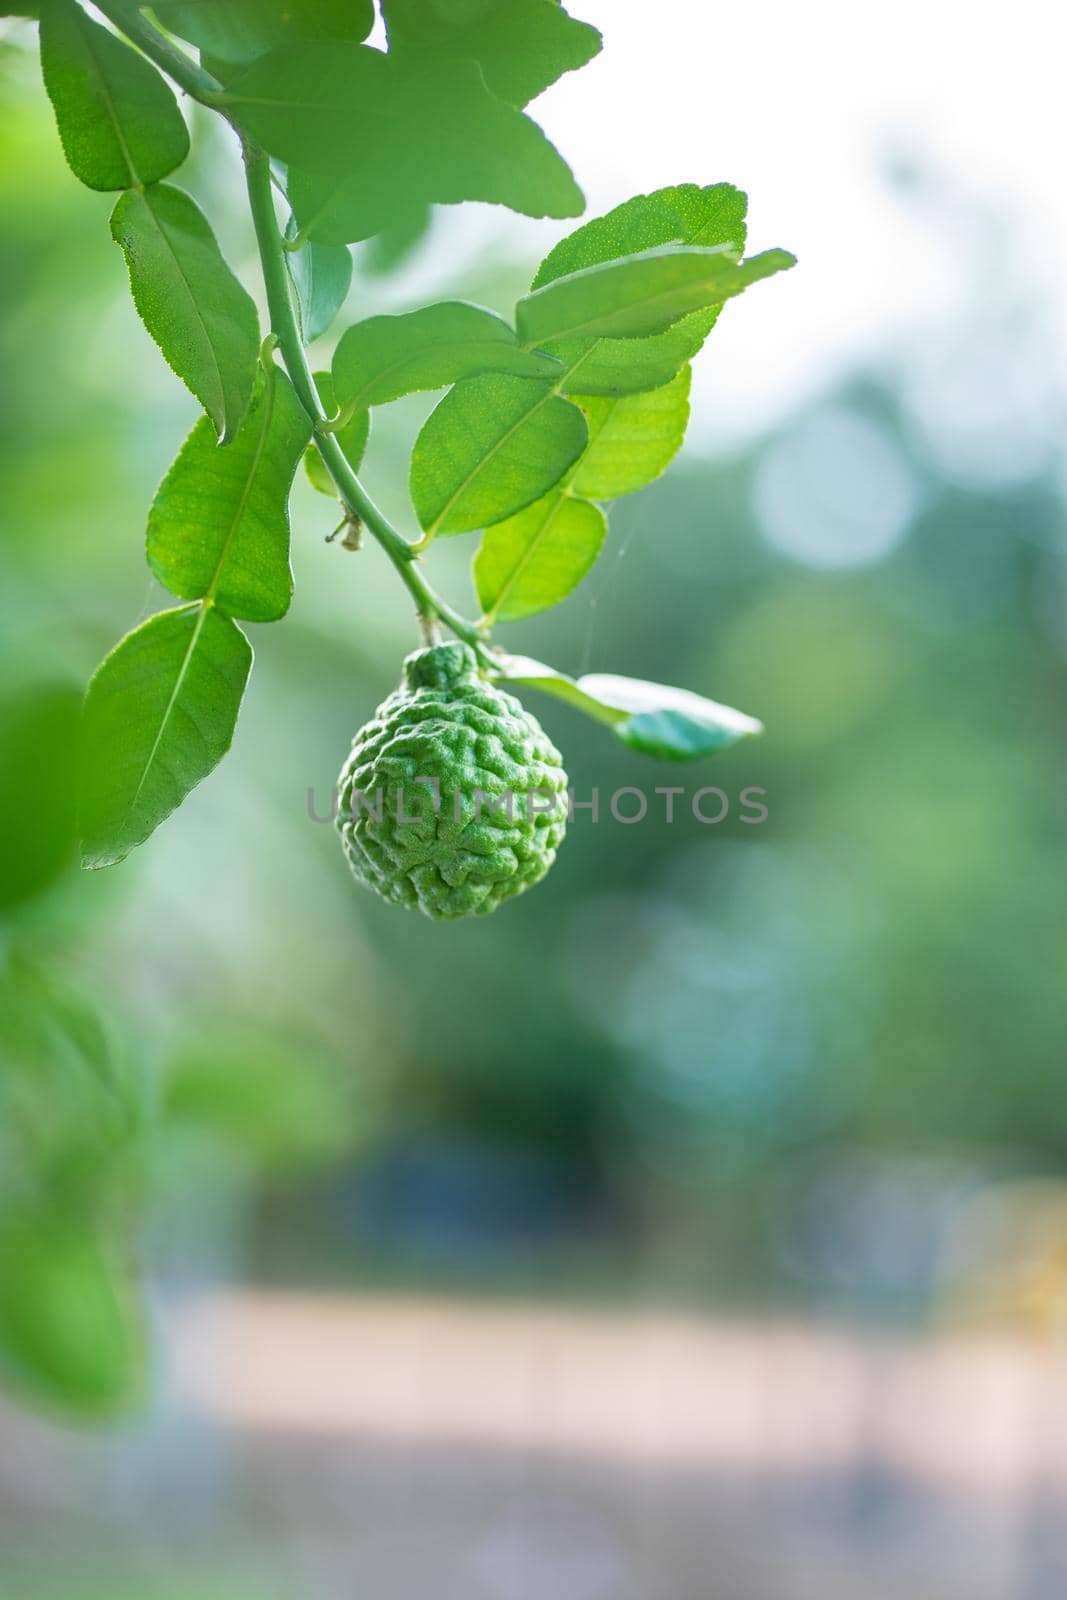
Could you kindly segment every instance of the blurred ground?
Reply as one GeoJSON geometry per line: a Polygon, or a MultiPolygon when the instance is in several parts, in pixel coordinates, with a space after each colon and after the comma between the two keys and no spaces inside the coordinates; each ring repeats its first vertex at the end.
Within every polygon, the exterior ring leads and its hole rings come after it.
{"type": "Polygon", "coordinates": [[[0,1594],[16,1596],[22,1562],[38,1586],[51,1569],[80,1592],[68,1553],[76,1546],[118,1581],[142,1581],[146,1600],[206,1564],[260,1575],[263,1591],[320,1600],[365,1593],[379,1600],[543,1600],[804,1600],[861,1594],[886,1600],[1003,1600],[1060,1594],[1067,1579],[1067,1541],[1053,1509],[1067,1482],[1067,1358],[1026,1339],[945,1333],[929,1343],[837,1325],[657,1314],[582,1313],[561,1307],[448,1300],[225,1295],[168,1312],[176,1397],[145,1439],[80,1441],[9,1411],[0,1418],[0,1594]]]}

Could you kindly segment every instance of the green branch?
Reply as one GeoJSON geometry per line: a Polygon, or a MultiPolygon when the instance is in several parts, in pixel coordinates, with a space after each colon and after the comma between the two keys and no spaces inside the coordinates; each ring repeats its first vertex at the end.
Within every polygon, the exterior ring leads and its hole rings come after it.
{"type": "MultiPolygon", "coordinates": [[[[435,618],[487,659],[483,636],[477,625],[454,610],[428,585],[417,565],[415,547],[400,534],[364,488],[333,433],[314,380],[300,330],[286,254],[286,243],[278,226],[273,197],[270,163],[267,154],[241,133],[247,188],[267,298],[272,332],[300,402],[312,420],[319,452],[349,516],[363,523],[388,556],[413,599],[425,638],[432,637],[435,618]]],[[[125,0],[101,0],[98,9],[195,100],[232,121],[222,103],[222,86],[125,0]]]]}

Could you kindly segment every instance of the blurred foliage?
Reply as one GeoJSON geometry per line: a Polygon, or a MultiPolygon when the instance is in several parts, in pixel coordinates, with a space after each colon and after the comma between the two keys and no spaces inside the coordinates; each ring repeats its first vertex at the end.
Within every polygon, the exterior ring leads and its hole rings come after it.
{"type": "MultiPolygon", "coordinates": [[[[83,1413],[124,1402],[142,1378],[141,1321],[127,1306],[139,1219],[183,1190],[254,1177],[259,1194],[253,1265],[266,1276],[459,1275],[724,1298],[772,1292],[921,1307],[930,1289],[931,1221],[944,1203],[1000,1174],[1063,1173],[1067,1164],[1062,1088],[1067,917],[1055,867],[1066,845],[1067,569],[1060,452],[1036,439],[998,456],[954,389],[938,407],[932,349],[1010,334],[1025,284],[961,309],[960,327],[927,330],[737,455],[688,463],[618,512],[604,568],[552,615],[508,629],[509,644],[577,673],[602,667],[691,687],[762,717],[768,735],[698,769],[732,801],[722,824],[703,827],[682,802],[669,826],[651,789],[676,780],[550,701],[536,702],[581,798],[633,784],[650,790],[649,818],[633,828],[580,813],[550,880],[487,926],[436,927],[377,904],[350,883],[325,814],[338,762],[416,640],[404,598],[377,556],[325,545],[331,509],[299,486],[293,519],[297,596],[284,628],[260,633],[247,718],[226,769],[134,860],[92,882],[70,868],[70,696],[115,636],[151,607],[139,568],[146,505],[194,409],[161,372],[129,306],[99,200],[70,183],[31,63],[14,46],[0,47],[0,206],[8,247],[0,261],[5,587],[0,1009],[0,1345],[18,1380],[83,1413]],[[767,789],[768,822],[746,826],[736,801],[746,786],[767,789]],[[307,1175],[357,1144],[328,1184],[307,1175]],[[86,1333],[52,1314],[75,1298],[86,1333]]],[[[483,259],[429,289],[505,304],[514,264],[483,259]]],[[[397,482],[395,434],[376,421],[367,464],[371,490],[411,525],[397,482]]],[[[432,556],[443,589],[465,593],[468,552],[460,539],[432,556]]],[[[376,279],[380,259],[356,260],[360,310],[394,309],[376,279]]],[[[233,177],[221,155],[200,167],[207,190],[233,177]]],[[[423,402],[400,405],[395,426],[413,430],[423,402]]]]}

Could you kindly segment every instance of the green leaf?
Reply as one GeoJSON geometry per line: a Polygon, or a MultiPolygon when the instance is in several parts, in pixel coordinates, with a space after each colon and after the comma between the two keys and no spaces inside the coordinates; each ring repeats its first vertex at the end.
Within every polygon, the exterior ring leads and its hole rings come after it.
{"type": "Polygon", "coordinates": [[[230,66],[244,64],[286,42],[328,39],[357,42],[366,38],[374,23],[373,0],[154,0],[152,9],[164,26],[230,66]]]}
{"type": "Polygon", "coordinates": [[[134,301],[145,324],[169,364],[205,408],[223,442],[233,439],[250,400],[258,363],[259,333],[255,304],[225,263],[207,220],[187,194],[170,186],[154,185],[143,191],[129,191],[120,198],[111,220],[111,232],[127,258],[134,301]]]}
{"type": "Polygon", "coordinates": [[[416,201],[409,206],[399,208],[388,226],[367,243],[361,255],[360,267],[364,276],[384,276],[396,270],[410,259],[425,241],[433,225],[433,208],[427,201],[416,201]]]}
{"type": "Polygon", "coordinates": [[[556,0],[482,0],[478,3],[445,4],[445,0],[382,0],[391,51],[400,54],[406,48],[428,48],[443,60],[469,59],[478,63],[490,92],[517,106],[524,106],[565,73],[582,67],[599,52],[602,42],[598,29],[570,17],[556,0]]]}
{"type": "Polygon", "coordinates": [[[795,258],[782,250],[771,250],[737,263],[729,245],[706,247],[667,245],[582,270],[548,284],[518,302],[516,316],[520,338],[531,345],[546,344],[555,339],[610,337],[640,337],[659,333],[685,315],[735,296],[753,283],[795,265],[795,258]]]}
{"type": "Polygon", "coordinates": [[[337,402],[342,408],[353,404],[364,408],[389,402],[412,392],[441,388],[465,378],[493,371],[531,377],[549,377],[559,372],[559,363],[548,357],[521,349],[511,325],[491,311],[462,301],[443,302],[403,315],[373,317],[346,330],[333,356],[333,375],[337,402]]]}
{"type": "Polygon", "coordinates": [[[558,397],[549,382],[490,374],[458,383],[436,407],[417,438],[411,461],[411,493],[420,524],[429,535],[458,533],[498,523],[542,496],[562,478],[584,449],[589,433],[581,410],[558,397]]]}
{"type": "Polygon", "coordinates": [[[627,747],[662,759],[682,761],[704,757],[763,731],[762,724],[750,716],[682,689],[616,675],[590,674],[575,680],[531,658],[513,657],[502,659],[499,677],[510,683],[527,684],[566,702],[609,727],[627,747]]]}
{"type": "Polygon", "coordinates": [[[593,719],[613,728],[626,718],[626,713],[603,704],[584,692],[577,681],[556,669],[533,658],[522,656],[506,656],[501,658],[497,677],[502,681],[533,687],[565,702],[593,719]]]}
{"type": "Polygon", "coordinates": [[[703,187],[692,184],[670,186],[626,201],[601,217],[590,219],[557,243],[542,261],[531,286],[537,290],[550,282],[592,266],[671,243],[705,247],[729,244],[742,253],[746,240],[747,196],[732,185],[724,183],[703,187]]]}
{"type": "Polygon", "coordinates": [[[691,370],[687,365],[669,384],[657,390],[616,398],[583,397],[578,400],[589,426],[589,444],[578,465],[571,484],[574,493],[595,500],[609,500],[634,492],[654,481],[665,470],[682,445],[688,421],[691,370]]]}
{"type": "Polygon", "coordinates": [[[84,1418],[100,1418],[125,1411],[141,1393],[145,1363],[143,1326],[118,1265],[86,1220],[33,1213],[7,1219],[0,1226],[0,1367],[28,1397],[84,1418]]]}
{"type": "Polygon", "coordinates": [[[126,189],[159,180],[183,162],[189,151],[189,134],[172,92],[156,68],[109,31],[91,20],[72,0],[44,0],[40,34],[42,68],[47,92],[54,108],[63,149],[71,169],[84,184],[98,190],[126,189]]]}
{"type": "Polygon", "coordinates": [[[707,756],[740,740],[763,732],[761,723],[746,714],[683,689],[614,675],[597,674],[581,676],[577,684],[583,695],[612,710],[626,713],[614,726],[615,735],[628,747],[662,759],[687,760],[707,756]]]}
{"type": "MultiPolygon", "coordinates": [[[[708,246],[732,243],[741,251],[746,237],[746,195],[727,183],[701,188],[693,184],[674,186],[629,200],[601,218],[592,219],[557,244],[542,263],[532,285],[534,289],[563,276],[603,262],[668,243],[708,246]]],[[[699,351],[717,319],[721,305],[690,313],[661,334],[641,339],[578,339],[554,342],[550,350],[569,368],[577,368],[572,379],[560,385],[564,394],[579,390],[587,395],[618,395],[663,387],[699,351]]]]}
{"type": "Polygon", "coordinates": [[[8,909],[44,891],[58,877],[74,853],[76,839],[75,808],[81,696],[76,689],[59,683],[38,684],[0,701],[0,909],[8,909]]]}
{"type": "Polygon", "coordinates": [[[473,564],[476,589],[485,617],[493,622],[515,620],[547,609],[570,594],[597,561],[607,533],[606,518],[600,508],[557,488],[512,518],[487,529],[473,564]]]}
{"type": "MultiPolygon", "coordinates": [[[[312,343],[326,332],[344,303],[350,288],[353,272],[353,263],[350,249],[345,245],[327,245],[308,240],[297,250],[287,252],[287,259],[297,301],[305,342],[312,343]]],[[[291,238],[295,230],[295,218],[287,232],[291,238]]]]}
{"type": "Polygon", "coordinates": [[[84,866],[95,868],[117,863],[146,838],[214,768],[230,746],[242,696],[252,662],[251,646],[236,624],[209,605],[178,608],[158,614],[126,636],[105,659],[91,680],[86,703],[84,740],[85,758],[80,812],[84,866]]]}
{"type": "Polygon", "coordinates": [[[228,616],[259,622],[275,620],[288,611],[293,587],[289,559],[289,496],[295,472],[311,434],[311,423],[285,374],[275,367],[259,381],[257,396],[231,446],[219,449],[209,419],[200,418],[157,492],[148,520],[147,559],[158,580],[181,599],[211,599],[228,616]]]}
{"type": "Polygon", "coordinates": [[[687,315],[660,334],[646,338],[581,338],[553,341],[550,346],[551,353],[562,363],[565,375],[558,384],[561,393],[580,401],[591,396],[615,397],[643,393],[666,386],[698,354],[719,315],[721,304],[687,315]]]}
{"type": "Polygon", "coordinates": [[[268,55],[248,68],[227,90],[228,101],[243,124],[272,152],[290,164],[287,192],[302,231],[325,243],[355,242],[403,222],[415,205],[476,200],[501,204],[533,216],[578,215],[585,203],[567,165],[534,122],[490,94],[475,62],[397,61],[365,46],[331,46],[304,45],[268,55]],[[373,160],[353,161],[352,150],[373,152],[373,160]]]}
{"type": "MultiPolygon", "coordinates": [[[[365,410],[356,410],[342,428],[335,430],[334,436],[354,470],[358,470],[368,442],[370,426],[370,413],[365,410]]],[[[338,498],[336,487],[316,445],[311,443],[304,454],[305,469],[310,482],[317,491],[334,499],[338,498]]],[[[314,378],[327,414],[334,414],[337,410],[332,373],[316,371],[314,378]]]]}

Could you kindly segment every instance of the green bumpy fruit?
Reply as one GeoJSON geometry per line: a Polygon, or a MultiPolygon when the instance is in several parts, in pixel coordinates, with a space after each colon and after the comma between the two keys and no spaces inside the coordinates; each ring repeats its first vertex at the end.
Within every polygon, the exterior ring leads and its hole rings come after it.
{"type": "Polygon", "coordinates": [[[442,920],[485,914],[539,881],[551,867],[567,826],[567,780],[560,755],[537,722],[516,699],[480,677],[476,657],[469,647],[457,641],[422,649],[406,658],[402,683],[356,736],[339,780],[338,825],[347,859],[356,878],[388,901],[442,920]]]}

